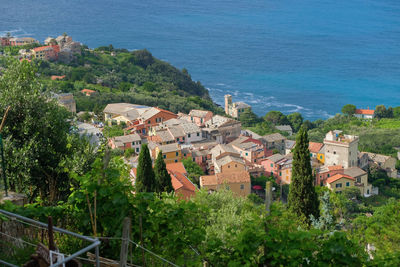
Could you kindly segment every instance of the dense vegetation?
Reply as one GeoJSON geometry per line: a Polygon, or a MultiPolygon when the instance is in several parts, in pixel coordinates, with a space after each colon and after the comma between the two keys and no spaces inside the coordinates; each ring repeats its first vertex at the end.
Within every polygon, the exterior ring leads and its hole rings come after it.
{"type": "MultiPolygon", "coordinates": [[[[15,191],[28,194],[30,204],[21,207],[5,202],[0,208],[46,222],[48,214],[54,217],[55,225],[86,235],[99,237],[102,241],[101,256],[118,260],[120,251],[123,219],[129,216],[132,220],[131,239],[164,258],[181,266],[203,266],[204,261],[213,266],[396,266],[400,265],[399,244],[400,221],[399,217],[400,203],[399,184],[375,170],[370,170],[370,182],[389,192],[393,198],[387,195],[364,198],[356,188],[347,189],[340,195],[320,187],[315,188],[320,204],[318,208],[320,216],[315,212],[309,212],[315,216],[306,222],[294,211],[278,201],[273,202],[268,214],[259,198],[253,195],[248,198],[234,197],[230,191],[221,191],[211,194],[202,190],[190,201],[180,201],[173,194],[152,192],[164,190],[154,189],[146,179],[150,177],[153,181],[165,174],[165,165],[159,164],[156,174],[152,173],[147,149],[143,149],[138,177],[140,190],[134,190],[129,174],[129,167],[124,163],[122,156],[108,152],[104,144],[96,152],[86,140],[70,132],[69,114],[42,94],[43,80],[36,78],[36,70],[27,62],[13,62],[0,79],[0,111],[3,115],[6,107],[11,106],[10,113],[3,134],[7,157],[7,176],[15,191]],[[371,252],[373,260],[365,250],[367,244],[373,244],[377,250],[371,252]]],[[[326,127],[339,127],[343,121],[343,128],[356,124],[373,126],[374,130],[382,130],[379,125],[389,125],[392,119],[364,122],[340,115],[323,123],[313,122],[310,134],[326,127]]],[[[25,262],[33,250],[29,246],[17,249],[0,239],[0,258],[19,265],[25,262]]],[[[160,260],[136,246],[132,246],[129,260],[138,265],[161,266],[160,260]]],[[[65,235],[58,235],[55,240],[62,253],[72,253],[86,244],[65,235]]],[[[262,124],[281,124],[286,118],[293,127],[301,125],[299,115],[283,116],[275,111],[264,118],[262,124]]],[[[201,170],[187,162],[188,170],[194,179],[201,174],[201,170]]],[[[40,240],[40,233],[23,237],[29,242],[36,243],[40,240]]],[[[297,164],[298,175],[310,175],[304,164],[297,164]]],[[[307,154],[306,135],[302,130],[301,152],[307,154]]],[[[303,163],[308,161],[304,155],[298,159],[303,163]]],[[[269,178],[254,179],[262,183],[269,178]]],[[[1,215],[0,221],[9,220],[1,215]]]]}

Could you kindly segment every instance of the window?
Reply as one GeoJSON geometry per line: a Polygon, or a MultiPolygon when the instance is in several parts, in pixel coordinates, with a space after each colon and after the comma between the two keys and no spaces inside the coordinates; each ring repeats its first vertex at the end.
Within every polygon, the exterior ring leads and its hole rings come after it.
{"type": "Polygon", "coordinates": [[[235,168],[237,168],[237,164],[235,164],[235,168]]]}
{"type": "Polygon", "coordinates": [[[184,157],[186,157],[186,153],[184,153],[184,157]]]}
{"type": "Polygon", "coordinates": [[[151,122],[151,120],[148,120],[148,124],[152,123],[151,122]]]}
{"type": "Polygon", "coordinates": [[[279,176],[282,176],[282,172],[279,172],[279,176]]]}
{"type": "Polygon", "coordinates": [[[242,183],[240,186],[241,191],[242,190],[244,190],[244,185],[242,183]]]}
{"type": "Polygon", "coordinates": [[[350,186],[350,182],[346,182],[346,187],[350,186]]]}
{"type": "Polygon", "coordinates": [[[138,153],[139,152],[139,148],[136,148],[136,152],[138,153]]]}
{"type": "Polygon", "coordinates": [[[246,151],[245,155],[248,156],[248,153],[246,151]]]}
{"type": "Polygon", "coordinates": [[[203,122],[203,118],[202,117],[200,121],[201,121],[202,124],[203,122]]]}
{"type": "Polygon", "coordinates": [[[272,162],[270,166],[273,167],[273,163],[272,162]]]}
{"type": "Polygon", "coordinates": [[[179,154],[179,152],[176,152],[176,156],[180,155],[179,154]]]}
{"type": "Polygon", "coordinates": [[[342,184],[341,183],[337,183],[336,186],[336,188],[341,188],[342,186],[342,184]]]}
{"type": "Polygon", "coordinates": [[[330,176],[329,172],[327,175],[328,179],[330,176]]]}
{"type": "Polygon", "coordinates": [[[320,157],[321,161],[323,157],[321,154],[320,157]]]}
{"type": "Polygon", "coordinates": [[[166,159],[166,155],[163,155],[163,158],[166,159]]]}
{"type": "Polygon", "coordinates": [[[188,134],[188,138],[191,138],[191,134],[188,134]]]}
{"type": "Polygon", "coordinates": [[[141,144],[141,141],[138,141],[139,144],[141,144]]]}
{"type": "Polygon", "coordinates": [[[333,154],[336,154],[336,151],[333,151],[333,154]]]}
{"type": "Polygon", "coordinates": [[[197,136],[200,136],[200,133],[197,133],[197,136]]]}
{"type": "Polygon", "coordinates": [[[229,190],[231,188],[228,186],[226,186],[226,189],[229,190]]]}
{"type": "Polygon", "coordinates": [[[176,163],[179,161],[177,160],[173,161],[176,163]]]}
{"type": "Polygon", "coordinates": [[[179,138],[176,139],[178,143],[179,139],[179,138]]]}
{"type": "Polygon", "coordinates": [[[185,140],[185,137],[182,137],[182,140],[185,140]]]}
{"type": "Polygon", "coordinates": [[[230,168],[230,165],[228,165],[228,168],[230,168]]]}
{"type": "Polygon", "coordinates": [[[193,116],[191,116],[191,121],[193,121],[193,116]]]}
{"type": "Polygon", "coordinates": [[[193,162],[195,162],[195,158],[193,156],[193,162]]]}

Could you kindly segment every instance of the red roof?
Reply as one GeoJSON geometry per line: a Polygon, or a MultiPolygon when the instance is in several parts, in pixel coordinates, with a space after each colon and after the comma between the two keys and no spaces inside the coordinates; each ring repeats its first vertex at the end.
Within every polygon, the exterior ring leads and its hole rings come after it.
{"type": "Polygon", "coordinates": [[[51,80],[64,79],[65,77],[65,75],[61,76],[53,75],[51,76],[51,80]]]}
{"type": "Polygon", "coordinates": [[[177,195],[185,199],[189,199],[191,197],[195,195],[196,188],[194,184],[185,176],[187,172],[182,162],[177,162],[179,163],[171,163],[166,165],[167,169],[170,174],[171,178],[171,182],[175,192],[177,195]]]}
{"type": "Polygon", "coordinates": [[[318,153],[321,149],[323,147],[323,143],[309,142],[309,151],[312,153],[318,153]]]}
{"type": "Polygon", "coordinates": [[[356,109],[356,110],[355,114],[370,115],[374,115],[374,110],[366,109],[356,109]]]}
{"type": "Polygon", "coordinates": [[[83,93],[92,93],[96,92],[96,91],[89,89],[84,89],[80,91],[83,93]]]}
{"type": "Polygon", "coordinates": [[[337,174],[327,179],[327,182],[328,184],[336,181],[342,178],[343,178],[351,180],[355,181],[354,180],[356,179],[348,175],[342,174],[337,174]]]}

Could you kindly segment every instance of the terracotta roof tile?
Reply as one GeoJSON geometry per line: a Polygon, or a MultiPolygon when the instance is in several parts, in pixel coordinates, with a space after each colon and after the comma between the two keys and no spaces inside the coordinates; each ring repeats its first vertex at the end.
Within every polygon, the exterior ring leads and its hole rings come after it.
{"type": "Polygon", "coordinates": [[[348,175],[342,174],[337,174],[327,179],[327,182],[328,184],[336,181],[342,178],[343,178],[351,180],[355,181],[354,180],[356,179],[348,175]]]}
{"type": "Polygon", "coordinates": [[[374,110],[366,109],[356,109],[355,115],[356,114],[369,115],[373,115],[375,111],[374,110]]]}
{"type": "Polygon", "coordinates": [[[309,151],[312,153],[318,153],[320,151],[324,144],[323,143],[309,142],[309,151]]]}

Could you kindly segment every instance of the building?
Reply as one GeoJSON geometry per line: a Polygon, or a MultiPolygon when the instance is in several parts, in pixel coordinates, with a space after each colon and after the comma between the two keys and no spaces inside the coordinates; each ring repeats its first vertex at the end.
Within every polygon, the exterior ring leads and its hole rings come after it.
{"type": "Polygon", "coordinates": [[[292,153],[295,147],[296,143],[296,141],[292,140],[285,140],[285,152],[284,154],[286,155],[292,153]]]}
{"type": "Polygon", "coordinates": [[[0,46],[10,46],[10,37],[0,37],[0,46]]]}
{"type": "Polygon", "coordinates": [[[325,160],[324,145],[323,143],[311,142],[309,142],[309,146],[310,156],[312,159],[317,160],[321,163],[324,164],[325,160]]]}
{"type": "Polygon", "coordinates": [[[236,139],[230,143],[229,143],[233,148],[239,152],[241,157],[247,161],[252,163],[256,163],[260,161],[261,159],[265,158],[266,152],[266,151],[261,141],[254,139],[250,137],[240,135],[237,139],[236,139]]]}
{"type": "Polygon", "coordinates": [[[388,176],[393,178],[397,178],[397,173],[396,164],[397,160],[393,157],[380,154],[365,152],[361,152],[359,156],[359,160],[365,159],[367,156],[368,160],[368,164],[369,165],[365,166],[365,162],[364,160],[362,165],[364,165],[359,167],[367,170],[368,167],[372,166],[376,166],[377,168],[385,170],[388,176]]]}
{"type": "Polygon", "coordinates": [[[153,158],[157,157],[160,151],[162,151],[162,155],[164,160],[166,164],[179,162],[181,161],[183,157],[182,153],[181,148],[177,143],[172,143],[174,144],[160,145],[156,145],[155,150],[154,148],[153,158]]]}
{"type": "Polygon", "coordinates": [[[114,137],[113,137],[109,139],[109,144],[112,149],[116,149],[116,148],[124,150],[130,148],[134,149],[135,153],[138,154],[140,153],[140,150],[143,143],[147,143],[147,140],[136,133],[135,133],[127,135],[114,137]]]}
{"type": "Polygon", "coordinates": [[[327,133],[324,140],[325,152],[325,160],[324,164],[327,166],[341,165],[344,169],[352,167],[357,166],[358,160],[358,147],[359,137],[351,135],[344,135],[341,131],[335,130],[327,133]]]}
{"type": "Polygon", "coordinates": [[[203,128],[203,131],[205,138],[215,141],[219,143],[227,143],[232,141],[239,137],[241,133],[241,124],[239,121],[218,115],[215,115],[209,120],[205,122],[205,128],[203,128]]]}
{"type": "Polygon", "coordinates": [[[269,156],[272,155],[274,150],[276,150],[281,154],[285,154],[286,147],[285,143],[286,139],[286,137],[285,137],[279,133],[276,133],[272,134],[264,135],[261,140],[265,146],[267,150],[267,155],[265,156],[269,156]]]}
{"type": "Polygon", "coordinates": [[[127,103],[115,103],[111,104],[108,104],[103,111],[104,115],[104,120],[109,123],[110,126],[113,122],[119,125],[122,121],[123,123],[128,124],[132,121],[137,120],[140,115],[150,108],[150,107],[146,106],[138,105],[127,103]]]}
{"type": "Polygon", "coordinates": [[[169,111],[165,110],[155,107],[151,107],[146,110],[142,113],[134,120],[129,123],[129,127],[127,129],[141,134],[144,135],[148,135],[152,128],[157,126],[161,123],[171,119],[177,118],[177,115],[169,111]]]}
{"type": "Polygon", "coordinates": [[[352,167],[344,170],[344,174],[353,177],[355,180],[355,186],[360,189],[360,194],[366,197],[367,197],[371,195],[373,191],[372,189],[372,185],[368,183],[368,173],[365,171],[357,167],[352,167]]]}
{"type": "Polygon", "coordinates": [[[189,175],[188,174],[182,162],[178,162],[176,163],[172,163],[166,164],[166,166],[167,170],[171,177],[171,182],[175,192],[179,199],[182,199],[187,200],[196,195],[197,188],[190,180],[187,175],[189,175]]]}
{"type": "Polygon", "coordinates": [[[337,174],[344,174],[344,170],[342,166],[341,165],[338,165],[334,166],[322,166],[315,169],[316,173],[316,180],[315,185],[325,186],[328,178],[332,177],[337,174]]]}
{"type": "Polygon", "coordinates": [[[96,91],[94,90],[88,89],[84,89],[80,91],[82,92],[81,93],[85,94],[87,96],[91,96],[91,95],[96,93],[96,91]]]}
{"type": "Polygon", "coordinates": [[[243,102],[238,102],[232,103],[232,96],[230,95],[225,95],[225,112],[228,116],[229,115],[234,118],[239,118],[240,115],[246,110],[251,110],[251,106],[243,102]]]}
{"type": "Polygon", "coordinates": [[[375,116],[375,111],[368,108],[369,109],[356,109],[356,111],[354,115],[355,117],[363,119],[373,119],[375,116]]]}
{"type": "Polygon", "coordinates": [[[33,38],[29,37],[23,37],[21,38],[10,38],[9,43],[10,41],[10,46],[21,46],[30,44],[39,43],[38,41],[33,38]]]}
{"type": "Polygon", "coordinates": [[[246,171],[237,171],[239,172],[219,173],[214,174],[216,175],[200,176],[200,187],[206,189],[211,192],[223,189],[231,190],[235,195],[239,196],[244,197],[248,196],[251,192],[251,182],[249,173],[246,171]]]}
{"type": "Polygon", "coordinates": [[[60,51],[60,49],[58,45],[52,45],[48,46],[43,46],[34,48],[31,50],[32,54],[32,57],[38,59],[43,60],[54,61],[58,60],[58,54],[60,51]]]}
{"type": "Polygon", "coordinates": [[[327,187],[331,190],[337,192],[342,192],[345,188],[349,188],[350,187],[355,186],[355,178],[352,177],[344,174],[337,174],[327,179],[327,187]]]}
{"type": "Polygon", "coordinates": [[[276,128],[276,129],[282,132],[286,132],[289,136],[293,135],[293,130],[291,126],[289,125],[279,125],[274,127],[276,128]]]}
{"type": "Polygon", "coordinates": [[[197,126],[202,127],[204,126],[206,121],[210,120],[213,116],[213,114],[211,111],[197,110],[191,110],[189,113],[190,121],[196,124],[197,126]]]}
{"type": "Polygon", "coordinates": [[[214,166],[214,172],[217,173],[224,173],[246,171],[245,163],[242,158],[232,155],[225,155],[220,157],[218,157],[214,162],[213,160],[214,166]]]}
{"type": "Polygon", "coordinates": [[[76,103],[75,101],[72,93],[65,93],[57,94],[53,93],[52,96],[52,98],[56,99],[58,102],[58,104],[64,107],[69,111],[75,114],[76,112],[76,103]]]}

